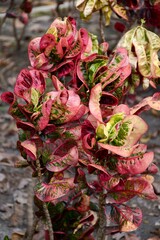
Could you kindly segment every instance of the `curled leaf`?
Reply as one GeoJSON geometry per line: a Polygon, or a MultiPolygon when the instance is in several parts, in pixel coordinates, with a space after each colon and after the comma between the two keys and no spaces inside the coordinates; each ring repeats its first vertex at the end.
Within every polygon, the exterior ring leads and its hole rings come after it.
{"type": "Polygon", "coordinates": [[[46,202],[50,202],[62,197],[69,193],[70,190],[74,188],[74,179],[72,178],[65,178],[61,180],[56,180],[48,184],[44,183],[38,184],[35,190],[36,197],[37,196],[41,201],[46,202]]]}

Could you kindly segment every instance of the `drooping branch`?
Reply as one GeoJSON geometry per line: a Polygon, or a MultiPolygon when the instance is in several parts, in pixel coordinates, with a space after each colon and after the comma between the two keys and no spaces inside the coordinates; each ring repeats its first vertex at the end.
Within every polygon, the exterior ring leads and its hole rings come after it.
{"type": "MultiPolygon", "coordinates": [[[[47,205],[44,201],[43,204],[43,208],[44,212],[47,225],[49,232],[49,234],[50,240],[54,240],[54,235],[52,225],[51,219],[49,213],[47,206],[47,205]]],[[[40,167],[40,162],[38,158],[36,160],[36,164],[38,175],[39,184],[40,183],[42,183],[42,175],[40,167]]]]}

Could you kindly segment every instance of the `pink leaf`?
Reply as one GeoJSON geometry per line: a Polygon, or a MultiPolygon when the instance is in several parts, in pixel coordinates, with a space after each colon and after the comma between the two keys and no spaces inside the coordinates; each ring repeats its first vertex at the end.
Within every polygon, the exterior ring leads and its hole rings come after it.
{"type": "Polygon", "coordinates": [[[86,150],[88,153],[88,150],[92,150],[94,146],[96,143],[96,141],[92,134],[89,133],[85,135],[82,140],[82,144],[85,151],[86,150]]]}
{"type": "Polygon", "coordinates": [[[41,132],[48,124],[50,115],[53,101],[54,100],[51,99],[47,100],[47,101],[43,103],[42,108],[42,115],[38,121],[37,123],[37,127],[41,132]]]}
{"type": "Polygon", "coordinates": [[[74,62],[71,60],[64,60],[64,61],[59,64],[58,64],[54,67],[52,68],[51,72],[57,71],[58,72],[58,76],[61,77],[65,76],[72,72],[74,67],[74,62]]]}
{"type": "Polygon", "coordinates": [[[148,125],[146,123],[143,119],[136,115],[128,115],[124,120],[124,122],[131,122],[133,125],[132,130],[126,140],[126,144],[128,144],[128,146],[132,146],[137,143],[137,142],[141,137],[148,129],[148,125]]]}
{"type": "Polygon", "coordinates": [[[54,172],[58,172],[62,171],[70,166],[76,166],[76,165],[78,162],[78,151],[76,146],[75,146],[69,150],[67,154],[62,157],[57,156],[59,155],[54,155],[52,156],[54,160],[51,161],[46,164],[46,167],[49,171],[54,172]]]}
{"type": "Polygon", "coordinates": [[[99,179],[102,185],[105,189],[109,190],[113,188],[117,185],[118,185],[120,181],[120,177],[114,176],[107,176],[107,175],[103,173],[99,175],[99,179]]]}
{"type": "Polygon", "coordinates": [[[108,197],[113,199],[113,202],[120,203],[126,202],[127,201],[136,196],[137,196],[148,199],[157,199],[157,197],[154,192],[153,188],[150,182],[146,179],[142,177],[131,177],[133,178],[129,178],[125,181],[121,182],[115,187],[110,190],[107,195],[108,195],[108,197]]]}
{"type": "Polygon", "coordinates": [[[36,145],[33,141],[29,140],[24,140],[26,141],[21,142],[21,148],[22,146],[24,151],[32,160],[36,160],[37,158],[37,150],[36,145]]]}
{"type": "Polygon", "coordinates": [[[35,60],[37,55],[41,53],[40,48],[40,43],[41,37],[36,37],[38,38],[33,38],[35,39],[31,40],[28,46],[28,55],[30,62],[31,66],[34,67],[35,60]]]}
{"type": "Polygon", "coordinates": [[[24,12],[23,11],[19,17],[18,16],[19,21],[23,23],[25,25],[27,25],[29,20],[28,15],[28,14],[24,12]]]}
{"type": "Polygon", "coordinates": [[[98,83],[98,84],[94,86],[91,90],[89,104],[89,109],[91,113],[99,122],[103,122],[100,106],[100,100],[102,93],[102,88],[101,83],[98,83]]]}
{"type": "Polygon", "coordinates": [[[44,34],[41,39],[40,42],[40,48],[41,52],[44,51],[46,56],[49,56],[50,52],[51,52],[55,45],[55,36],[52,34],[46,33],[48,34],[44,34]]]}
{"type": "Polygon", "coordinates": [[[100,50],[104,53],[106,53],[109,47],[109,44],[106,42],[104,42],[100,44],[100,50]]]}
{"type": "Polygon", "coordinates": [[[65,89],[65,87],[59,79],[54,75],[52,75],[52,81],[54,88],[55,86],[56,91],[61,91],[65,89]]]}
{"type": "Polygon", "coordinates": [[[132,154],[134,150],[138,145],[139,144],[132,146],[126,146],[128,145],[124,146],[115,146],[107,144],[99,143],[98,144],[99,146],[112,152],[120,156],[124,157],[128,157],[132,154]]]}
{"type": "Polygon", "coordinates": [[[116,106],[113,111],[113,114],[120,113],[120,112],[125,114],[126,116],[129,115],[130,115],[130,109],[127,105],[123,104],[119,104],[121,105],[116,106]]]}
{"type": "Polygon", "coordinates": [[[53,182],[48,183],[50,184],[42,183],[36,187],[37,188],[35,192],[36,195],[41,201],[46,202],[50,202],[62,197],[68,194],[70,190],[74,188],[75,184],[74,183],[74,179],[72,178],[65,178],[61,180],[56,180],[53,182]]]}
{"type": "Polygon", "coordinates": [[[30,74],[32,78],[32,87],[36,89],[40,94],[43,94],[45,90],[46,86],[44,77],[40,71],[36,70],[32,69],[34,70],[30,70],[30,74]]]}
{"type": "Polygon", "coordinates": [[[122,231],[127,232],[136,230],[140,225],[142,221],[142,211],[138,208],[131,208],[127,206],[123,205],[118,206],[116,205],[112,205],[112,207],[111,216],[114,221],[117,222],[120,227],[120,231],[122,231]]]}
{"type": "Polygon", "coordinates": [[[80,80],[84,85],[87,89],[89,88],[87,84],[86,79],[84,77],[83,70],[82,72],[81,67],[83,63],[82,61],[78,61],[77,63],[77,67],[76,71],[77,75],[80,80]]]}
{"type": "Polygon", "coordinates": [[[89,164],[88,167],[88,172],[91,173],[95,170],[99,170],[100,172],[106,174],[104,175],[108,176],[108,180],[110,177],[110,176],[106,170],[105,167],[102,166],[97,164],[89,164]]]}
{"type": "Polygon", "coordinates": [[[29,103],[31,101],[30,90],[33,83],[33,80],[30,73],[28,69],[22,69],[17,78],[15,86],[14,91],[17,96],[22,98],[29,103]]]}
{"type": "Polygon", "coordinates": [[[160,92],[158,92],[153,95],[153,96],[145,98],[138,104],[132,107],[131,110],[131,114],[139,114],[137,113],[141,112],[146,109],[146,106],[148,111],[148,108],[152,108],[156,110],[160,110],[160,92]]]}
{"type": "Polygon", "coordinates": [[[148,167],[147,171],[148,173],[155,174],[159,171],[159,168],[153,163],[148,167]]]}
{"type": "Polygon", "coordinates": [[[69,47],[68,42],[66,38],[65,37],[61,37],[60,40],[56,46],[56,51],[57,49],[56,54],[57,54],[59,59],[62,59],[64,55],[65,55],[68,50],[70,46],[69,47]]]}
{"type": "Polygon", "coordinates": [[[153,160],[154,155],[153,152],[148,152],[150,153],[146,153],[141,156],[142,155],[136,156],[135,156],[127,158],[118,157],[117,170],[120,174],[133,174],[131,175],[143,173],[146,170],[153,160]]]}
{"type": "Polygon", "coordinates": [[[36,130],[35,129],[35,128],[33,124],[29,122],[17,121],[17,128],[20,128],[24,130],[25,131],[30,131],[32,135],[34,134],[36,130]]]}
{"type": "Polygon", "coordinates": [[[45,55],[44,53],[40,53],[40,54],[36,56],[34,63],[34,66],[33,67],[37,69],[42,69],[40,70],[46,71],[48,70],[49,71],[53,66],[54,65],[49,63],[49,58],[45,56],[45,55]]]}
{"type": "Polygon", "coordinates": [[[87,109],[89,108],[84,105],[83,104],[79,105],[79,106],[76,111],[74,116],[69,120],[72,121],[77,121],[78,120],[87,113],[88,113],[89,110],[87,109]]]}

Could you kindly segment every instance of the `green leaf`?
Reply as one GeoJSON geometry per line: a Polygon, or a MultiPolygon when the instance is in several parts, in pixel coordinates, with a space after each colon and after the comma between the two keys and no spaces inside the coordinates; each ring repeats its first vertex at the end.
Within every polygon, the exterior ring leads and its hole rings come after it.
{"type": "Polygon", "coordinates": [[[104,124],[100,124],[97,128],[96,132],[96,136],[99,142],[103,142],[108,143],[106,142],[111,142],[117,137],[118,133],[119,130],[117,129],[116,128],[121,121],[123,120],[124,116],[124,114],[122,113],[116,113],[118,114],[114,114],[107,123],[105,127],[101,125],[103,125],[104,124]],[[102,138],[103,137],[105,138],[102,138]]]}
{"type": "Polygon", "coordinates": [[[8,236],[5,236],[3,240],[10,240],[8,236]]]}
{"type": "Polygon", "coordinates": [[[39,93],[36,89],[32,88],[31,89],[31,100],[34,106],[35,109],[38,105],[39,101],[39,93]]]}
{"type": "Polygon", "coordinates": [[[119,131],[116,137],[112,142],[112,144],[118,146],[122,146],[124,145],[129,132],[131,122],[127,121],[129,122],[123,122],[120,127],[119,131]]]}

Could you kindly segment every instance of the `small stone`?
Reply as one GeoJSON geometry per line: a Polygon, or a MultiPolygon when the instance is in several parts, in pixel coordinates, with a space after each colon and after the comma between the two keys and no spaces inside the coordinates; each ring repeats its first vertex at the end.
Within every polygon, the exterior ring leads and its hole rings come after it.
{"type": "Polygon", "coordinates": [[[27,178],[23,178],[25,179],[22,179],[18,187],[18,189],[22,189],[26,188],[31,180],[32,179],[27,178]]]}
{"type": "Polygon", "coordinates": [[[27,204],[28,198],[28,194],[24,192],[17,190],[16,190],[13,195],[14,199],[14,201],[20,204],[27,204]]]}
{"type": "Polygon", "coordinates": [[[13,209],[13,204],[9,203],[8,203],[1,205],[0,210],[0,214],[1,212],[0,217],[3,221],[4,220],[9,219],[12,215],[14,210],[13,209]]]}
{"type": "Polygon", "coordinates": [[[155,191],[156,194],[159,195],[160,195],[160,182],[154,182],[153,184],[155,191]]]}
{"type": "Polygon", "coordinates": [[[5,192],[9,189],[9,185],[8,181],[6,177],[3,173],[0,173],[0,193],[4,193],[5,192]]]}
{"type": "Polygon", "coordinates": [[[155,226],[160,226],[160,220],[159,220],[155,222],[155,226]]]}

